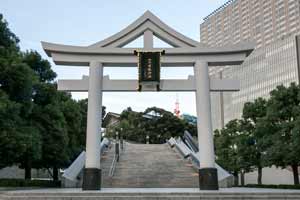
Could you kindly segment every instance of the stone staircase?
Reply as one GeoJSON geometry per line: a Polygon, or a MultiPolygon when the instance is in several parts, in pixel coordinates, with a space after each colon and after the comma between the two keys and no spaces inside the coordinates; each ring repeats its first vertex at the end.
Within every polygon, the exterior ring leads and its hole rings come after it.
{"type": "Polygon", "coordinates": [[[199,199],[206,200],[219,199],[234,200],[271,199],[269,200],[278,199],[293,200],[300,199],[300,191],[296,190],[265,189],[247,188],[222,188],[218,191],[201,191],[198,187],[198,175],[194,169],[188,161],[181,158],[180,154],[175,151],[165,144],[161,145],[147,145],[126,143],[125,149],[122,153],[113,178],[108,177],[109,170],[114,156],[114,148],[112,147],[107,150],[101,158],[102,174],[102,184],[103,188],[99,191],[83,191],[79,188],[33,189],[16,190],[12,189],[6,190],[0,190],[0,199],[7,200],[80,200],[94,200],[98,199],[105,200],[123,200],[127,199],[142,200],[199,200],[199,199]]]}
{"type": "Polygon", "coordinates": [[[196,171],[188,160],[184,160],[181,156],[166,144],[138,144],[124,143],[125,149],[121,154],[120,159],[116,166],[115,172],[112,178],[108,177],[109,170],[114,154],[114,148],[109,149],[102,159],[101,165],[102,171],[102,186],[108,188],[198,188],[198,175],[196,171]]]}

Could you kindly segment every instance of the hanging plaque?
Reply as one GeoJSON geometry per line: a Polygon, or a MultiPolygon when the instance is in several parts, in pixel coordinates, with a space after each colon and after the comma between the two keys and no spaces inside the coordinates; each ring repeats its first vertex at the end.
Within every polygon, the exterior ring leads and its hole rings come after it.
{"type": "Polygon", "coordinates": [[[135,53],[138,57],[138,62],[139,80],[138,91],[141,91],[143,86],[149,88],[154,87],[158,92],[160,89],[159,85],[160,83],[160,69],[161,65],[160,60],[161,55],[164,54],[164,51],[160,52],[139,52],[135,51],[135,53]]]}

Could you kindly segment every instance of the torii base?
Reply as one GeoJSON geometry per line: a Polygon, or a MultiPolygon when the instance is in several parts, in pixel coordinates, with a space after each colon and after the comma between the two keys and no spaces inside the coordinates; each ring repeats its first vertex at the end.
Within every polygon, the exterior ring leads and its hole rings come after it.
{"type": "Polygon", "coordinates": [[[101,190],[101,173],[102,175],[101,169],[95,168],[85,168],[84,171],[83,177],[83,181],[82,190],[101,190]]]}
{"type": "Polygon", "coordinates": [[[201,168],[203,169],[199,169],[199,184],[200,190],[217,190],[219,189],[218,182],[217,169],[215,168],[201,168]]]}

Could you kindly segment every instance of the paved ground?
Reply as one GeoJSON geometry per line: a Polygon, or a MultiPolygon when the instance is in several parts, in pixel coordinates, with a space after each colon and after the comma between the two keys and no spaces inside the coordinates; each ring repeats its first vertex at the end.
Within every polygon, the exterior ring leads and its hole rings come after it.
{"type": "Polygon", "coordinates": [[[102,188],[101,190],[97,191],[82,191],[81,189],[77,188],[63,188],[35,189],[16,189],[9,188],[9,191],[4,188],[3,188],[2,192],[8,191],[11,193],[29,193],[27,194],[34,193],[256,193],[254,194],[261,193],[299,193],[300,196],[300,190],[283,189],[249,188],[244,188],[240,187],[234,188],[235,187],[231,188],[221,188],[217,191],[200,190],[197,188],[102,188]]]}
{"type": "Polygon", "coordinates": [[[195,188],[104,188],[100,191],[83,191],[80,189],[38,189],[30,190],[8,191],[9,192],[0,191],[0,199],[7,200],[99,200],[170,200],[210,200],[214,199],[231,200],[252,200],[256,199],[263,200],[293,200],[300,199],[300,190],[265,189],[247,188],[231,188],[221,189],[218,191],[201,191],[195,188]]]}

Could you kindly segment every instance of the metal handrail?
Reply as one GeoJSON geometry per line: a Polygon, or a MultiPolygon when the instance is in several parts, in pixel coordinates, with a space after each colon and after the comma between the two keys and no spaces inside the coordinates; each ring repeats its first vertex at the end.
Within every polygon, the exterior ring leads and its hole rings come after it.
{"type": "Polygon", "coordinates": [[[115,153],[114,158],[112,164],[110,168],[109,175],[109,177],[113,177],[116,166],[117,160],[117,156],[115,153]]]}
{"type": "Polygon", "coordinates": [[[119,145],[117,142],[115,145],[115,152],[114,156],[110,169],[109,173],[109,177],[113,177],[117,162],[119,161],[120,154],[119,149],[119,145]]]}
{"type": "Polygon", "coordinates": [[[197,152],[199,151],[198,145],[197,143],[191,135],[186,129],[184,132],[184,136],[183,136],[185,141],[189,147],[190,147],[192,151],[197,152]]]}

